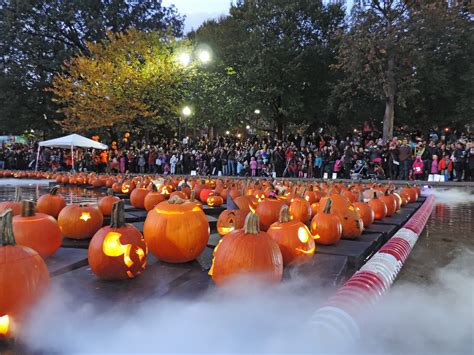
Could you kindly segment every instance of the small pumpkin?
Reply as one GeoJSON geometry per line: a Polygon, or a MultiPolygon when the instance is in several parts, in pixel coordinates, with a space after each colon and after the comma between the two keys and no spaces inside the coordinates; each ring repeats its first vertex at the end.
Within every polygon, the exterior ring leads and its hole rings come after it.
{"type": "Polygon", "coordinates": [[[384,195],[379,198],[385,203],[387,207],[387,211],[386,216],[389,217],[393,215],[397,210],[397,204],[396,199],[391,193],[390,195],[387,189],[384,195]]]}
{"type": "Polygon", "coordinates": [[[222,197],[221,196],[213,195],[207,198],[206,202],[208,206],[213,207],[221,206],[222,205],[224,201],[222,197]]]}
{"type": "Polygon", "coordinates": [[[109,216],[113,213],[112,212],[113,205],[117,202],[121,200],[119,197],[115,196],[114,197],[114,193],[113,189],[109,188],[108,190],[107,188],[107,195],[101,198],[98,203],[98,207],[101,212],[104,216],[109,216]]]}
{"type": "Polygon", "coordinates": [[[147,211],[149,211],[155,207],[155,206],[161,202],[163,202],[166,198],[164,195],[159,192],[154,183],[152,183],[152,189],[146,196],[144,200],[144,206],[147,211]]]}
{"type": "Polygon", "coordinates": [[[58,217],[58,223],[63,236],[73,239],[86,239],[90,238],[102,227],[103,221],[103,216],[98,207],[85,204],[73,204],[65,207],[60,213],[58,217]]]}
{"type": "Polygon", "coordinates": [[[19,215],[21,212],[21,189],[18,185],[15,188],[15,196],[13,201],[8,201],[0,202],[0,213],[2,213],[9,209],[11,209],[14,216],[19,215]]]}
{"type": "Polygon", "coordinates": [[[186,201],[178,197],[174,197],[166,201],[162,202],[149,212],[144,224],[144,234],[145,240],[152,253],[160,260],[172,263],[181,263],[191,261],[197,258],[206,247],[209,237],[209,224],[207,218],[202,209],[193,202],[186,201]]]}
{"type": "Polygon", "coordinates": [[[377,194],[375,192],[372,199],[368,202],[368,204],[374,211],[375,220],[379,220],[385,218],[387,215],[387,207],[385,203],[380,199],[379,199],[377,194]]]}
{"type": "Polygon", "coordinates": [[[95,233],[90,243],[88,250],[88,258],[91,269],[100,279],[117,280],[133,278],[139,275],[146,268],[147,258],[147,247],[143,237],[139,230],[131,224],[125,223],[124,210],[124,202],[120,200],[113,205],[110,226],[103,227],[95,233]]]}
{"type": "Polygon", "coordinates": [[[141,187],[132,190],[131,194],[130,192],[130,202],[133,207],[140,209],[145,209],[144,202],[146,196],[149,192],[150,191],[145,188],[141,187]]]}
{"type": "Polygon", "coordinates": [[[62,196],[58,194],[59,187],[61,186],[57,185],[52,187],[49,194],[44,195],[40,196],[37,202],[36,206],[37,212],[47,214],[57,219],[58,216],[61,210],[66,206],[66,202],[62,196]]]}
{"type": "Polygon", "coordinates": [[[3,321],[2,331],[4,335],[9,336],[8,324],[15,320],[21,319],[43,295],[50,285],[50,280],[49,273],[44,261],[38,253],[32,249],[28,247],[16,244],[12,224],[12,211],[9,209],[0,215],[0,316],[3,321]]]}
{"type": "Polygon", "coordinates": [[[312,213],[310,205],[308,201],[304,197],[305,189],[304,187],[302,193],[300,197],[294,197],[291,202],[289,209],[290,214],[292,219],[300,221],[304,223],[308,223],[311,217],[311,213],[312,213]]]}
{"type": "Polygon", "coordinates": [[[277,244],[266,232],[260,231],[258,214],[249,213],[246,218],[243,229],[236,230],[228,234],[222,238],[214,250],[214,256],[212,266],[209,272],[217,286],[222,286],[231,282],[234,277],[241,275],[252,278],[256,278],[271,283],[277,283],[281,281],[283,270],[283,258],[280,250],[277,244]]]}
{"type": "Polygon", "coordinates": [[[35,213],[35,205],[33,201],[25,200],[22,203],[22,210],[21,215],[15,216],[13,218],[13,230],[17,243],[31,248],[40,254],[44,258],[50,256],[56,252],[61,245],[62,237],[60,229],[56,220],[51,215],[40,213],[35,213]]]}
{"type": "Polygon", "coordinates": [[[280,211],[279,221],[272,224],[268,230],[268,233],[278,245],[282,254],[284,267],[285,266],[293,262],[301,263],[306,262],[313,257],[315,250],[315,243],[313,237],[305,224],[300,221],[295,219],[291,220],[288,206],[283,205],[280,211]]]}
{"type": "Polygon", "coordinates": [[[324,210],[319,213],[315,216],[313,218],[310,225],[310,229],[311,233],[314,237],[317,244],[328,245],[334,244],[341,239],[343,228],[341,221],[339,216],[335,214],[331,214],[332,203],[332,199],[330,197],[325,204],[324,210]]]}
{"type": "Polygon", "coordinates": [[[371,224],[374,222],[375,215],[374,211],[364,200],[362,189],[359,194],[359,198],[358,201],[353,203],[354,206],[359,213],[363,222],[364,226],[364,228],[366,228],[371,224]]]}
{"type": "Polygon", "coordinates": [[[235,230],[243,228],[246,217],[248,213],[244,211],[240,210],[224,210],[219,216],[217,222],[217,231],[220,235],[222,237],[235,230]]]}

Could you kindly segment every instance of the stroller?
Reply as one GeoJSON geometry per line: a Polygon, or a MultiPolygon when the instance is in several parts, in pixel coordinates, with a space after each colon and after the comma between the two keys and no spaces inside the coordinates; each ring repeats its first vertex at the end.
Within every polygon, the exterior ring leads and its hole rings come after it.
{"type": "Polygon", "coordinates": [[[357,160],[354,166],[351,170],[350,175],[352,180],[357,180],[362,179],[366,177],[367,168],[367,164],[365,160],[357,160]]]}

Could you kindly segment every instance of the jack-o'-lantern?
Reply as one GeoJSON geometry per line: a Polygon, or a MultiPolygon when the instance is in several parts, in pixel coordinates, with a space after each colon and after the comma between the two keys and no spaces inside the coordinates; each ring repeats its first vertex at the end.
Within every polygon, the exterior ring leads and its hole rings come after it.
{"type": "Polygon", "coordinates": [[[280,250],[277,244],[266,232],[260,231],[258,216],[253,213],[249,213],[246,218],[244,228],[233,231],[222,238],[214,250],[214,256],[212,266],[209,272],[217,286],[221,286],[231,282],[233,278],[240,275],[251,278],[257,278],[260,280],[271,283],[276,283],[280,282],[283,272],[283,258],[280,250]]]}
{"type": "Polygon", "coordinates": [[[358,237],[362,234],[363,230],[363,222],[358,212],[355,207],[351,204],[347,198],[339,194],[332,193],[334,194],[329,194],[330,197],[324,197],[320,200],[318,211],[318,214],[323,212],[325,210],[326,204],[329,198],[332,200],[331,213],[337,215],[341,222],[343,230],[342,235],[345,238],[350,239],[354,239],[358,237]]]}
{"type": "Polygon", "coordinates": [[[65,207],[60,213],[58,217],[58,223],[63,236],[73,239],[86,239],[90,238],[102,227],[103,221],[103,216],[98,207],[85,204],[76,205],[76,203],[65,207]]]}
{"type": "Polygon", "coordinates": [[[145,269],[147,261],[147,247],[143,237],[139,230],[131,224],[125,223],[124,210],[124,203],[121,199],[113,205],[113,209],[110,226],[103,227],[96,232],[90,243],[88,251],[88,258],[91,269],[98,277],[102,279],[115,280],[133,278],[139,275],[145,269]]]}
{"type": "Polygon", "coordinates": [[[17,245],[14,237],[12,223],[12,211],[9,209],[0,215],[0,323],[0,338],[7,338],[14,335],[10,329],[12,324],[17,321],[21,321],[27,313],[43,295],[49,286],[50,282],[49,273],[44,261],[38,253],[29,247],[17,245]]]}
{"type": "Polygon", "coordinates": [[[258,215],[260,223],[260,227],[263,231],[267,231],[271,224],[277,221],[279,217],[281,208],[284,204],[280,200],[276,199],[267,198],[260,202],[257,206],[255,213],[258,215]]]}
{"type": "Polygon", "coordinates": [[[304,187],[302,192],[301,197],[294,197],[291,201],[290,207],[289,208],[289,212],[292,219],[300,221],[304,223],[308,223],[311,217],[311,208],[309,203],[304,197],[305,190],[304,187]]]}
{"type": "Polygon", "coordinates": [[[0,202],[0,213],[2,213],[11,208],[13,216],[21,214],[21,208],[22,210],[21,201],[21,189],[18,185],[15,188],[15,197],[13,201],[8,201],[0,202]]]}
{"type": "Polygon", "coordinates": [[[144,224],[144,234],[145,240],[151,252],[160,260],[172,263],[181,263],[190,261],[196,259],[206,247],[210,233],[208,220],[202,209],[193,202],[186,201],[177,197],[173,197],[166,201],[162,202],[149,212],[144,224]]]}
{"type": "Polygon", "coordinates": [[[43,195],[38,198],[36,206],[36,211],[42,213],[47,214],[57,219],[60,211],[67,205],[64,199],[61,195],[58,195],[59,185],[57,185],[50,189],[49,194],[43,195]]]}
{"type": "Polygon", "coordinates": [[[385,202],[378,198],[377,194],[375,192],[372,199],[368,202],[368,204],[374,211],[375,216],[375,220],[380,220],[386,217],[387,213],[387,207],[385,203],[385,202]]]}
{"type": "Polygon", "coordinates": [[[332,201],[331,197],[326,201],[324,210],[320,213],[313,217],[310,226],[311,233],[314,237],[317,244],[328,245],[334,244],[341,239],[343,228],[339,216],[331,213],[332,201]]]}
{"type": "Polygon", "coordinates": [[[307,226],[300,221],[295,219],[291,220],[288,206],[283,205],[280,212],[279,221],[272,224],[268,230],[268,233],[278,245],[282,254],[284,266],[294,262],[306,262],[313,257],[315,250],[315,244],[314,239],[307,226]]]}
{"type": "Polygon", "coordinates": [[[241,229],[244,225],[245,219],[248,213],[244,211],[240,210],[224,210],[219,216],[217,222],[217,231],[220,235],[222,237],[231,232],[237,229],[241,229]]]}
{"type": "Polygon", "coordinates": [[[33,201],[24,200],[22,203],[22,210],[21,215],[13,216],[13,231],[17,243],[31,248],[40,254],[44,258],[50,256],[56,252],[59,248],[61,246],[62,238],[61,232],[57,222],[52,216],[41,213],[35,213],[35,205],[33,201]]]}
{"type": "Polygon", "coordinates": [[[213,195],[207,198],[206,202],[208,206],[213,207],[221,206],[223,203],[223,199],[221,196],[213,195]]]}
{"type": "Polygon", "coordinates": [[[101,198],[98,203],[98,207],[103,215],[106,216],[110,216],[112,212],[113,204],[121,200],[119,198],[115,196],[114,197],[114,193],[113,189],[108,189],[107,191],[107,195],[101,198]]]}
{"type": "Polygon", "coordinates": [[[152,190],[145,196],[144,201],[144,206],[147,211],[149,211],[155,207],[155,206],[161,202],[163,202],[166,198],[164,195],[159,192],[154,183],[152,183],[152,190]]]}

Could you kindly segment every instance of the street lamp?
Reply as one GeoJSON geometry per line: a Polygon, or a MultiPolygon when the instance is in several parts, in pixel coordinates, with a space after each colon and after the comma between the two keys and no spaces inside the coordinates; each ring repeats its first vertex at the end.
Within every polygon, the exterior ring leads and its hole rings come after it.
{"type": "Polygon", "coordinates": [[[191,62],[191,58],[190,54],[184,52],[180,54],[178,59],[181,65],[186,66],[188,66],[191,62]]]}
{"type": "Polygon", "coordinates": [[[250,125],[247,125],[246,128],[248,130],[250,130],[251,126],[250,128],[250,125]]]}
{"type": "MultiPolygon", "coordinates": [[[[189,106],[185,106],[181,111],[182,117],[183,115],[183,120],[188,117],[192,114],[191,108],[189,106]]],[[[181,131],[180,133],[181,118],[179,116],[177,119],[177,137],[179,142],[181,136],[180,135],[181,131]]]]}
{"type": "Polygon", "coordinates": [[[259,114],[261,113],[260,109],[256,109],[255,108],[254,113],[258,115],[259,114]]]}
{"type": "Polygon", "coordinates": [[[198,55],[199,60],[203,63],[205,64],[209,62],[211,59],[211,55],[209,51],[207,50],[201,50],[198,55]]]}
{"type": "Polygon", "coordinates": [[[185,106],[182,110],[182,112],[183,116],[188,117],[190,116],[192,112],[191,111],[190,107],[189,106],[185,106]]]}
{"type": "Polygon", "coordinates": [[[225,133],[227,135],[231,134],[229,133],[231,132],[227,130],[225,133]]]}

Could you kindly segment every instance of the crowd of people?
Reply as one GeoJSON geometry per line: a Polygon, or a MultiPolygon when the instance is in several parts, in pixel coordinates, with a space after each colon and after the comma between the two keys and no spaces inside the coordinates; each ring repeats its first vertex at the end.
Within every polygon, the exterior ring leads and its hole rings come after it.
{"type": "MultiPolygon", "coordinates": [[[[290,135],[283,140],[277,140],[267,136],[244,139],[226,136],[210,140],[185,138],[182,142],[175,139],[159,141],[148,144],[140,140],[106,151],[82,149],[76,150],[74,160],[69,149],[42,149],[38,163],[40,170],[61,171],[69,170],[124,173],[178,174],[212,175],[296,177],[301,178],[343,178],[350,179],[369,178],[376,179],[427,180],[431,175],[442,181],[474,181],[474,142],[471,136],[464,134],[452,134],[448,137],[433,132],[425,137],[416,134],[393,138],[387,143],[373,134],[353,134],[342,137],[326,136],[314,133],[308,136],[290,135]]],[[[13,144],[9,146],[4,145],[0,150],[0,169],[34,169],[36,165],[36,145],[13,144]]]]}

